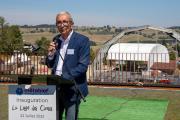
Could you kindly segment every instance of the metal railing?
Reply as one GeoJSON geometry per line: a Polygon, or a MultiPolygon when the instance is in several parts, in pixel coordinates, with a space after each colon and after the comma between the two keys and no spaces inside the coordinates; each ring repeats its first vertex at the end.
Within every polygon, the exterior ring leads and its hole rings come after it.
{"type": "Polygon", "coordinates": [[[0,82],[17,82],[17,76],[20,75],[50,75],[51,73],[51,69],[48,68],[45,64],[45,55],[39,55],[35,53],[36,54],[29,53],[15,52],[11,54],[6,52],[1,52],[0,55],[0,82]]]}
{"type": "Polygon", "coordinates": [[[169,60],[169,54],[163,53],[114,53],[108,54],[108,56],[104,53],[100,53],[99,57],[103,62],[96,65],[93,64],[89,66],[88,75],[89,77],[88,82],[92,84],[106,84],[117,85],[140,84],[163,85],[180,85],[180,65],[178,60],[169,60]],[[105,56],[104,58],[100,56],[105,56]]]}
{"type": "MultiPolygon", "coordinates": [[[[151,54],[143,53],[135,53],[137,54],[131,53],[113,53],[108,56],[104,53],[100,53],[100,55],[105,56],[104,58],[100,57],[103,62],[98,64],[99,66],[93,64],[89,65],[87,75],[89,84],[109,84],[113,85],[130,84],[150,84],[157,85],[155,84],[168,85],[180,85],[180,65],[178,60],[169,60],[169,55],[162,53],[149,53],[151,54]]],[[[17,82],[17,75],[33,75],[37,76],[46,75],[50,75],[52,70],[45,65],[45,55],[30,54],[18,52],[11,54],[4,52],[0,52],[0,82],[17,82]]]]}

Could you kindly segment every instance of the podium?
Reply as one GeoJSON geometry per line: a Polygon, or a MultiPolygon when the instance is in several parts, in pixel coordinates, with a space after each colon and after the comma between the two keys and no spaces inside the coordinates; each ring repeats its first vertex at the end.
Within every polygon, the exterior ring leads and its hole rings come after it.
{"type": "MultiPolygon", "coordinates": [[[[8,116],[9,120],[25,120],[25,119],[29,120],[33,119],[34,120],[41,120],[39,119],[46,120],[58,120],[58,110],[57,103],[58,105],[57,96],[56,86],[54,85],[33,85],[21,84],[19,85],[9,85],[8,96],[8,116]]],[[[20,80],[25,79],[26,75],[23,79],[21,75],[20,80]]]]}
{"type": "Polygon", "coordinates": [[[69,80],[65,79],[60,76],[56,75],[47,75],[47,85],[73,85],[74,84],[73,80],[69,80]]]}
{"type": "Polygon", "coordinates": [[[32,80],[33,76],[31,75],[18,75],[18,85],[25,84],[32,84],[32,80]]]}
{"type": "Polygon", "coordinates": [[[49,113],[48,110],[51,111],[54,107],[56,110],[56,118],[51,119],[54,120],[58,120],[59,118],[59,107],[58,107],[60,103],[59,102],[59,89],[58,89],[60,85],[60,89],[62,84],[63,88],[65,86],[70,86],[70,87],[74,85],[74,86],[77,91],[77,92],[83,100],[84,102],[86,101],[83,95],[76,84],[75,80],[68,80],[60,76],[54,75],[45,75],[46,79],[46,85],[33,85],[29,88],[25,89],[27,88],[24,86],[32,84],[32,78],[38,75],[18,75],[18,85],[10,87],[10,94],[9,98],[11,98],[11,103],[9,107],[9,111],[10,110],[14,109],[10,113],[12,120],[14,119],[12,116],[17,115],[24,115],[23,117],[21,116],[17,116],[18,119],[16,120],[24,120],[24,118],[28,118],[28,115],[27,111],[19,111],[18,113],[16,109],[23,109],[21,108],[17,108],[23,106],[23,108],[26,107],[26,109],[31,110],[31,109],[35,111],[28,111],[32,113],[30,114],[29,115],[35,120],[36,120],[35,117],[38,120],[40,115],[44,115],[42,116],[45,117],[49,114],[43,113],[45,112],[40,111],[41,114],[38,113],[38,108],[45,107],[43,108],[47,110],[43,110],[48,112],[46,113],[49,113]],[[42,98],[43,97],[47,97],[43,99],[46,100],[50,101],[49,102],[47,105],[42,106],[38,107],[38,102],[35,104],[31,104],[28,106],[22,102],[17,102],[18,100],[22,101],[26,98],[27,99],[38,99],[36,100],[42,99],[42,98]],[[50,89],[54,89],[55,91],[50,97],[49,92],[51,93],[50,89]],[[12,102],[14,101],[14,99],[12,95],[15,95],[16,99],[16,103],[12,102]],[[45,91],[46,93],[46,89],[48,91],[47,94],[44,94],[45,91]],[[19,105],[14,107],[15,103],[16,104],[18,104],[19,105]],[[52,100],[54,100],[54,102],[50,102],[52,100]],[[55,104],[55,106],[52,104],[53,103],[55,104]],[[48,106],[48,104],[50,105],[52,106],[48,106]],[[42,95],[42,97],[41,97],[40,96],[42,95]]]}
{"type": "MultiPolygon", "coordinates": [[[[46,77],[46,84],[49,85],[73,85],[74,84],[73,80],[69,80],[65,79],[60,76],[54,75],[45,75],[46,77]]],[[[18,75],[18,85],[27,84],[27,85],[32,84],[32,81],[33,77],[38,76],[36,75],[18,75]]]]}
{"type": "Polygon", "coordinates": [[[57,85],[55,86],[64,85],[68,85],[66,86],[74,85],[76,90],[77,90],[77,92],[80,96],[83,101],[86,102],[86,101],[84,96],[78,87],[75,80],[68,80],[60,76],[54,75],[48,75],[47,78],[47,85],[57,85]]]}
{"type": "Polygon", "coordinates": [[[37,120],[41,117],[44,117],[44,120],[48,120],[45,117],[47,116],[49,112],[47,110],[47,113],[42,111],[38,110],[38,108],[41,109],[53,110],[53,107],[56,111],[56,118],[52,118],[52,120],[58,120],[59,118],[59,107],[58,107],[60,103],[59,102],[59,91],[57,86],[63,85],[64,86],[69,86],[74,85],[74,81],[72,80],[68,80],[60,76],[54,75],[44,75],[46,80],[46,84],[44,85],[31,85],[33,77],[40,76],[38,75],[18,75],[18,85],[12,86],[8,89],[10,89],[9,98],[10,99],[9,110],[10,110],[9,115],[11,119],[9,120],[13,120],[14,119],[13,116],[16,115],[17,119],[18,120],[22,120],[25,118],[34,118],[32,119],[37,120]],[[45,107],[45,103],[43,106],[38,104],[38,102],[35,104],[26,104],[29,106],[27,106],[23,103],[17,102],[17,100],[31,99],[42,99],[42,97],[39,97],[43,94],[43,100],[48,100],[49,102],[45,107]],[[19,110],[17,109],[22,109],[21,106],[26,107],[28,110],[26,111],[22,111],[16,112],[19,110]],[[54,91],[53,94],[44,94],[45,91],[46,93],[46,89],[49,93],[50,92],[54,91]],[[25,87],[26,85],[30,85],[32,86],[30,88],[26,89],[25,87]],[[16,102],[12,102],[15,100],[13,99],[16,98],[16,102]],[[39,92],[43,92],[42,94],[40,93],[39,95],[39,92]],[[29,113],[26,112],[29,110],[29,112],[29,113]],[[36,109],[33,111],[31,110],[36,109]],[[37,92],[37,93],[35,92],[36,90],[37,92]]]}

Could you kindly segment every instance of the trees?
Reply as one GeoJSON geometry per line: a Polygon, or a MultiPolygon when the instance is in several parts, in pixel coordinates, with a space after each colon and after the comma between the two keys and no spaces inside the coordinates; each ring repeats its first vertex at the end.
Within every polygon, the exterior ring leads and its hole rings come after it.
{"type": "Polygon", "coordinates": [[[21,50],[23,47],[23,41],[22,36],[21,34],[18,26],[13,25],[13,26],[8,27],[3,30],[2,37],[2,42],[1,47],[2,45],[2,50],[8,52],[13,52],[15,50],[21,50]]]}
{"type": "Polygon", "coordinates": [[[177,44],[177,47],[178,57],[180,57],[180,44],[177,44]]]}
{"type": "Polygon", "coordinates": [[[1,34],[3,32],[3,28],[4,28],[5,21],[4,17],[0,16],[0,22],[1,34]]]}
{"type": "Polygon", "coordinates": [[[164,45],[167,49],[168,46],[166,40],[163,39],[162,41],[162,45],[164,45]]]}
{"type": "Polygon", "coordinates": [[[90,62],[92,63],[95,57],[95,53],[91,47],[90,49],[90,62]]]}
{"type": "Polygon", "coordinates": [[[37,52],[40,54],[43,54],[47,52],[49,44],[50,44],[50,41],[45,37],[41,37],[41,39],[37,40],[36,39],[36,43],[40,48],[41,49],[37,52]]]}
{"type": "Polygon", "coordinates": [[[169,52],[170,60],[176,60],[176,53],[174,51],[170,51],[172,52],[169,52]]]}
{"type": "Polygon", "coordinates": [[[6,22],[4,18],[2,17],[0,17],[0,24],[1,28],[0,29],[1,29],[0,40],[0,51],[5,52],[3,51],[11,53],[15,50],[21,50],[23,47],[23,41],[21,33],[19,27],[15,25],[9,26],[5,24],[6,22]]]}

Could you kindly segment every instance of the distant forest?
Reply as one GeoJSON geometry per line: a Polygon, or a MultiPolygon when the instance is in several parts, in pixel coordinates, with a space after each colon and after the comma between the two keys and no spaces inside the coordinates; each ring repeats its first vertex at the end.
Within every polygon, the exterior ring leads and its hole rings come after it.
{"type": "Polygon", "coordinates": [[[45,24],[42,24],[38,25],[23,25],[18,27],[25,28],[50,28],[57,27],[55,25],[45,24]]]}
{"type": "MultiPolygon", "coordinates": [[[[56,27],[56,25],[55,24],[39,24],[39,25],[20,25],[19,27],[21,27],[21,28],[53,28],[53,27],[56,27]]],[[[167,27],[168,29],[180,29],[180,26],[172,26],[172,27],[167,27]]],[[[92,26],[75,26],[75,27],[80,27],[81,28],[83,27],[83,28],[86,27],[86,28],[91,28],[92,26]]],[[[122,28],[123,29],[123,28],[135,28],[139,26],[134,26],[134,27],[118,27],[118,28],[122,28]]],[[[107,27],[112,27],[110,25],[106,25],[107,27]]],[[[95,26],[92,27],[96,28],[95,26]]],[[[104,25],[103,27],[105,27],[104,25]]],[[[115,27],[113,26],[113,27],[115,27]]],[[[99,28],[97,27],[97,28],[99,28]]],[[[115,28],[116,28],[116,27],[115,28]]]]}

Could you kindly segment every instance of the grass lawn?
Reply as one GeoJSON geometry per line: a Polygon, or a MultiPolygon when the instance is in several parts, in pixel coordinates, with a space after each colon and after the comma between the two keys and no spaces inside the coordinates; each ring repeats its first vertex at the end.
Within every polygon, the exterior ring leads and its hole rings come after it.
{"type": "Polygon", "coordinates": [[[86,103],[82,103],[80,109],[80,116],[79,116],[81,120],[86,120],[90,119],[95,120],[163,120],[165,114],[167,109],[168,101],[166,100],[151,100],[131,99],[124,99],[112,97],[105,97],[93,96],[89,96],[86,103]]]}
{"type": "MultiPolygon", "coordinates": [[[[139,88],[133,89],[125,88],[107,88],[93,87],[89,86],[90,95],[86,98],[88,102],[82,102],[80,109],[79,120],[164,120],[179,120],[180,116],[180,91],[178,90],[155,90],[139,88]]],[[[0,120],[8,120],[8,99],[7,92],[8,90],[7,85],[0,85],[0,120]]]]}

